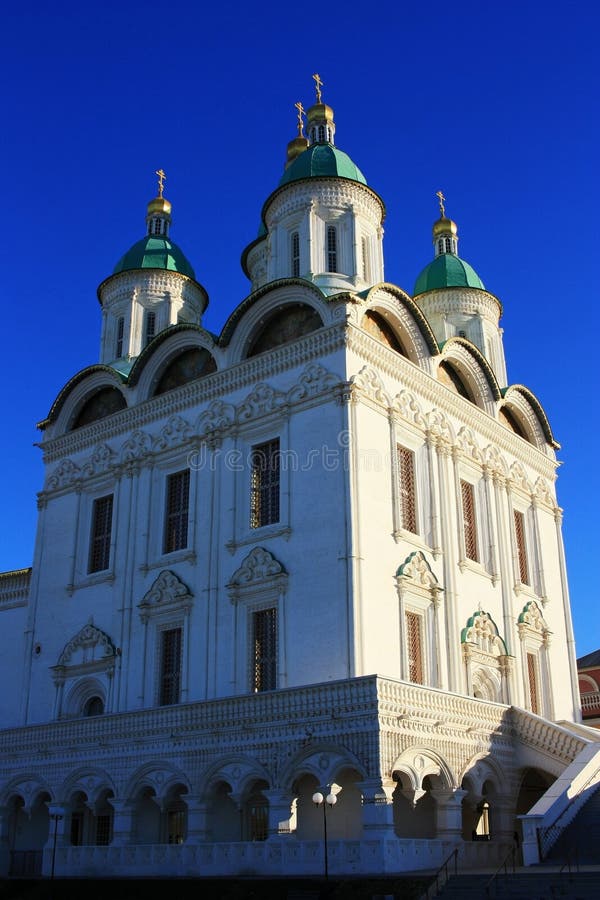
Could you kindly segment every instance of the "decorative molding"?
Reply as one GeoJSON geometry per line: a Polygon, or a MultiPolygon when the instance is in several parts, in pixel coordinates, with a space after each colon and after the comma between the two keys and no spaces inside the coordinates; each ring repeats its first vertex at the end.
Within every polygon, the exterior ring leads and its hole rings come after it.
{"type": "Polygon", "coordinates": [[[175,448],[180,446],[189,440],[192,435],[192,428],[188,422],[178,415],[173,415],[169,419],[166,425],[161,429],[160,434],[153,442],[153,450],[157,452],[175,448]]]}
{"type": "Polygon", "coordinates": [[[337,377],[318,363],[313,363],[308,365],[300,377],[298,382],[288,391],[286,399],[288,403],[295,404],[315,397],[332,390],[339,385],[340,381],[337,377]]]}
{"type": "Polygon", "coordinates": [[[390,405],[390,399],[386,391],[383,383],[377,371],[372,366],[363,366],[359,373],[350,379],[350,383],[353,389],[353,392],[357,392],[373,402],[387,409],[390,405]]]}
{"type": "Polygon", "coordinates": [[[239,568],[234,572],[230,581],[227,586],[230,598],[233,602],[240,599],[244,593],[262,593],[266,590],[285,590],[287,583],[288,575],[283,566],[269,551],[261,547],[255,547],[245,558],[239,568]]]}
{"type": "Polygon", "coordinates": [[[189,609],[193,600],[193,596],[185,583],[171,570],[163,570],[157,577],[138,606],[142,620],[151,614],[157,614],[166,609],[171,611],[175,608],[189,609]]]}
{"type": "Polygon", "coordinates": [[[256,385],[252,391],[237,409],[237,413],[236,418],[239,423],[244,423],[254,419],[281,411],[285,403],[285,395],[281,392],[276,390],[266,383],[261,383],[256,385]]]}
{"type": "Polygon", "coordinates": [[[79,481],[81,474],[81,469],[70,459],[63,459],[48,479],[46,485],[46,490],[54,490],[65,487],[68,487],[79,481]]]}
{"type": "Polygon", "coordinates": [[[81,471],[82,475],[86,477],[91,477],[109,472],[115,464],[116,455],[107,444],[101,444],[95,449],[87,463],[84,464],[81,471]]]}

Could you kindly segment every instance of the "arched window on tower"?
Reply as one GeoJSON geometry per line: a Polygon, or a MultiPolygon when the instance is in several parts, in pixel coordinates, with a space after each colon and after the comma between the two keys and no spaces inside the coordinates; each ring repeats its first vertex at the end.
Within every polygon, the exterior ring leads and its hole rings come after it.
{"type": "Polygon", "coordinates": [[[444,253],[444,239],[440,238],[437,243],[438,255],[440,255],[444,253]]]}
{"type": "Polygon", "coordinates": [[[154,337],[156,333],[156,313],[150,309],[145,312],[144,323],[144,347],[148,345],[154,337]]]}
{"type": "Polygon", "coordinates": [[[445,248],[445,252],[447,253],[451,253],[452,251],[452,243],[451,238],[447,237],[444,240],[445,248]]]}
{"type": "Polygon", "coordinates": [[[370,278],[370,272],[368,250],[368,241],[367,237],[363,236],[361,240],[362,260],[362,274],[364,282],[368,282],[370,278]]]}
{"type": "Polygon", "coordinates": [[[336,227],[328,224],[326,233],[327,237],[327,244],[326,248],[327,254],[327,272],[338,272],[338,263],[337,258],[338,254],[337,249],[337,231],[336,227]]]}
{"type": "Polygon", "coordinates": [[[116,358],[119,359],[122,357],[123,353],[124,325],[124,317],[120,316],[117,321],[116,351],[116,358]]]}
{"type": "Polygon", "coordinates": [[[321,124],[318,128],[317,132],[318,136],[317,138],[318,142],[322,143],[325,142],[326,138],[326,133],[325,126],[321,124]]]}
{"type": "Polygon", "coordinates": [[[300,247],[299,232],[296,231],[291,234],[291,263],[292,277],[299,277],[300,273],[300,247]]]}

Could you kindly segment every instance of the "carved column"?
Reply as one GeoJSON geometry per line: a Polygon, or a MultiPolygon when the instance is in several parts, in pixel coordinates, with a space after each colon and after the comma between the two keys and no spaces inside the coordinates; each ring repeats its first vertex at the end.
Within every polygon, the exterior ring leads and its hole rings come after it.
{"type": "Polygon", "coordinates": [[[467,791],[460,789],[455,790],[449,789],[435,789],[430,792],[436,802],[436,819],[437,839],[455,841],[462,839],[462,800],[467,795],[467,791]]]}
{"type": "Polygon", "coordinates": [[[441,552],[440,541],[440,532],[439,511],[436,493],[437,475],[435,461],[435,440],[430,430],[427,430],[425,437],[429,478],[428,477],[429,489],[430,523],[431,543],[433,555],[437,559],[441,552]]]}
{"type": "Polygon", "coordinates": [[[362,793],[363,840],[380,840],[394,837],[393,794],[396,784],[390,779],[380,779],[376,778],[357,783],[362,793]]]}
{"type": "Polygon", "coordinates": [[[485,496],[486,512],[486,521],[488,533],[488,565],[486,566],[492,577],[492,583],[495,587],[499,580],[498,556],[496,544],[496,533],[493,520],[492,499],[493,487],[491,483],[490,471],[488,465],[483,465],[483,476],[485,496]]]}
{"type": "Polygon", "coordinates": [[[570,667],[571,685],[571,694],[573,705],[573,713],[574,721],[581,721],[581,702],[579,693],[574,634],[573,629],[568,584],[566,569],[564,547],[562,535],[562,508],[556,507],[554,511],[558,555],[562,593],[562,600],[567,647],[570,667]]]}
{"type": "Polygon", "coordinates": [[[108,801],[114,810],[113,825],[113,838],[111,844],[113,846],[124,846],[132,843],[133,835],[133,822],[135,811],[135,804],[134,800],[115,798],[108,798],[108,801]]]}
{"type": "Polygon", "coordinates": [[[191,796],[183,795],[182,798],[186,805],[187,809],[187,835],[185,843],[192,844],[199,844],[207,841],[209,832],[208,824],[209,810],[208,804],[201,799],[191,796]]]}
{"type": "Polygon", "coordinates": [[[456,490],[452,491],[454,478],[449,465],[451,449],[448,444],[440,440],[437,445],[438,467],[444,572],[446,627],[446,641],[448,661],[448,688],[452,691],[459,691],[462,687],[459,676],[459,644],[460,636],[456,620],[456,574],[455,537],[453,529],[457,522],[452,509],[460,509],[449,499],[456,490]]]}
{"type": "Polygon", "coordinates": [[[269,790],[263,789],[262,793],[268,800],[269,804],[268,809],[268,840],[288,837],[293,834],[290,823],[291,815],[291,806],[294,798],[292,793],[278,789],[269,790]]]}

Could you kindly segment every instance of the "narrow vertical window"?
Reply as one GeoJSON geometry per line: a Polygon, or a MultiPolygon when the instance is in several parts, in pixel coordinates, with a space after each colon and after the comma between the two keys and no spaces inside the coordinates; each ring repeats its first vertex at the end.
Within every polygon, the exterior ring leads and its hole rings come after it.
{"type": "Polygon", "coordinates": [[[112,822],[113,818],[111,814],[105,813],[107,814],[100,814],[96,816],[96,823],[95,844],[98,846],[105,846],[110,844],[112,840],[112,822]]]}
{"type": "Polygon", "coordinates": [[[416,511],[416,501],[414,455],[412,451],[400,445],[397,445],[398,485],[399,496],[398,498],[400,527],[414,534],[417,534],[416,511]]]}
{"type": "Polygon", "coordinates": [[[180,698],[181,674],[182,628],[177,628],[161,631],[160,670],[160,678],[159,701],[160,705],[171,705],[179,702],[180,698]]]}
{"type": "Polygon", "coordinates": [[[164,539],[162,552],[167,553],[187,547],[188,537],[189,497],[190,471],[188,469],[168,475],[167,482],[164,539]]]}
{"type": "Polygon", "coordinates": [[[275,689],[277,680],[277,608],[271,608],[258,611],[253,613],[253,682],[252,687],[254,692],[258,692],[275,689]]]}
{"type": "Polygon", "coordinates": [[[445,239],[445,252],[447,253],[451,253],[452,249],[451,239],[447,237],[445,239]]]}
{"type": "Polygon", "coordinates": [[[421,616],[413,612],[406,612],[406,629],[408,661],[408,670],[409,680],[414,683],[423,684],[423,665],[421,616]]]}
{"type": "Polygon", "coordinates": [[[525,585],[530,585],[525,530],[525,521],[524,514],[519,511],[514,511],[514,522],[520,582],[525,585]]]}
{"type": "Polygon", "coordinates": [[[463,527],[465,550],[466,557],[474,561],[478,561],[477,538],[475,508],[474,488],[472,484],[461,480],[460,484],[461,488],[463,527]]]}
{"type": "Polygon", "coordinates": [[[116,358],[119,359],[122,357],[123,353],[124,325],[124,317],[120,316],[117,321],[117,327],[116,350],[116,358]]]}
{"type": "Polygon", "coordinates": [[[329,225],[327,229],[327,272],[338,272],[337,263],[337,231],[335,226],[329,225]]]}
{"type": "Polygon", "coordinates": [[[156,332],[156,313],[153,311],[146,311],[145,316],[144,342],[144,346],[147,346],[154,337],[156,332]]]}
{"type": "Polygon", "coordinates": [[[167,842],[170,844],[183,844],[185,839],[186,827],[186,813],[184,803],[172,808],[167,811],[167,842]]]}
{"type": "Polygon", "coordinates": [[[94,500],[92,515],[92,521],[88,573],[92,573],[105,570],[109,568],[113,502],[113,494],[94,500]]]}
{"type": "Polygon", "coordinates": [[[537,673],[537,666],[536,655],[532,653],[527,653],[527,672],[529,688],[530,707],[532,712],[536,714],[540,713],[538,680],[537,673]]]}
{"type": "Polygon", "coordinates": [[[279,439],[275,439],[253,447],[251,458],[251,492],[250,515],[250,528],[256,528],[278,522],[280,515],[280,448],[279,439]]]}
{"type": "Polygon", "coordinates": [[[319,126],[318,127],[318,142],[325,142],[326,136],[325,126],[321,125],[319,126]]]}
{"type": "Polygon", "coordinates": [[[291,260],[292,264],[291,268],[293,277],[299,277],[300,273],[300,247],[299,232],[293,232],[291,238],[291,260]]]}
{"type": "Polygon", "coordinates": [[[362,260],[362,276],[364,281],[368,282],[370,278],[369,264],[368,249],[368,240],[364,235],[361,240],[362,260]]]}

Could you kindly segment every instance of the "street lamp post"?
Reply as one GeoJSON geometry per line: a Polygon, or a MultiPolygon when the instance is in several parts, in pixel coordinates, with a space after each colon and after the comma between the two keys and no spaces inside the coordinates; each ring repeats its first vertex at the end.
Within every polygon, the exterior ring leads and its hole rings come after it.
{"type": "Polygon", "coordinates": [[[331,809],[336,804],[337,800],[336,795],[331,792],[325,797],[320,791],[313,794],[312,799],[313,803],[317,806],[322,806],[323,810],[324,851],[324,864],[325,878],[328,879],[328,856],[327,833],[327,816],[326,812],[328,805],[331,809]]]}

